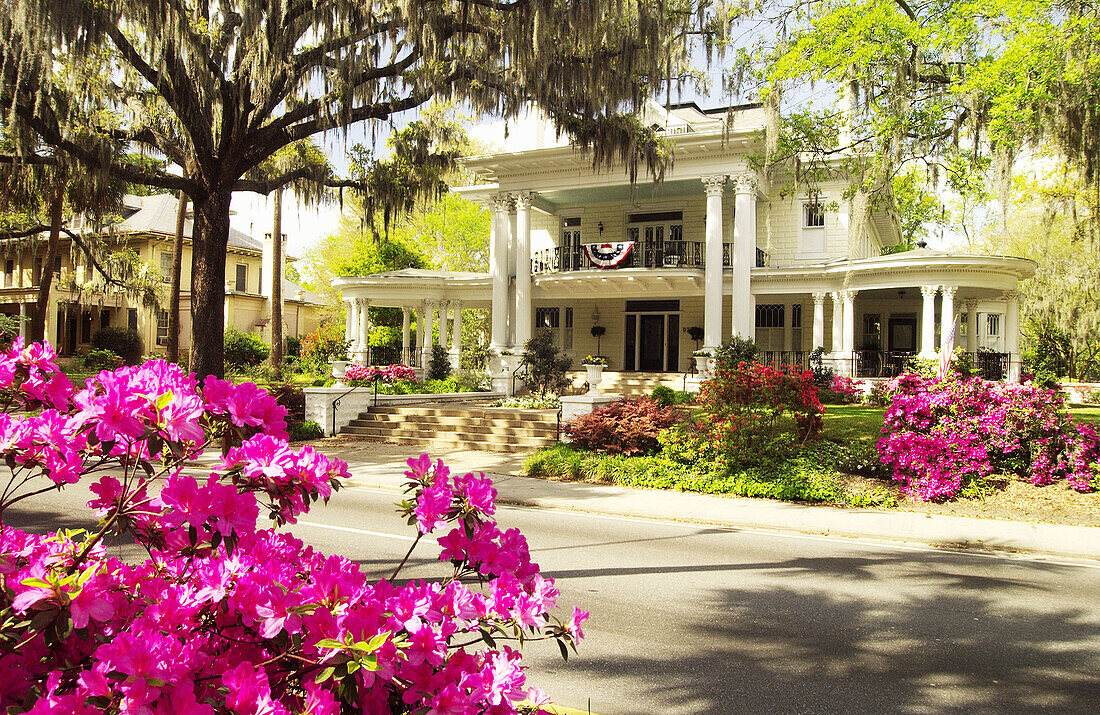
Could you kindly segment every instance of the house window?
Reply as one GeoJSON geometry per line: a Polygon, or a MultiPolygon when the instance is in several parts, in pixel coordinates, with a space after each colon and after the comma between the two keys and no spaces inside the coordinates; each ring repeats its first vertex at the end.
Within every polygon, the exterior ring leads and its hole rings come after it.
{"type": "Polygon", "coordinates": [[[784,327],[784,318],[785,306],[782,304],[765,304],[756,306],[756,328],[780,328],[784,327]]]}
{"type": "Polygon", "coordinates": [[[816,199],[803,204],[803,228],[823,228],[825,225],[825,219],[824,206],[816,199]]]}
{"type": "Polygon", "coordinates": [[[235,290],[239,292],[246,292],[247,288],[247,264],[236,264],[236,273],[235,290]]]}
{"type": "Polygon", "coordinates": [[[791,324],[793,328],[802,328],[802,304],[793,304],[791,307],[791,324]]]}
{"type": "Polygon", "coordinates": [[[573,307],[566,307],[564,317],[564,324],[562,336],[563,341],[562,348],[565,350],[572,350],[574,346],[573,339],[573,316],[573,307]]]}
{"type": "Polygon", "coordinates": [[[12,287],[15,282],[15,269],[13,260],[7,260],[5,264],[5,274],[4,283],[5,287],[12,287]]]}
{"type": "Polygon", "coordinates": [[[163,282],[170,283],[172,274],[173,256],[170,252],[160,252],[160,266],[163,277],[163,282]]]}
{"type": "Polygon", "coordinates": [[[987,325],[986,335],[990,337],[998,337],[1000,334],[1000,314],[992,313],[986,315],[987,325]]]}
{"type": "Polygon", "coordinates": [[[863,335],[860,349],[867,350],[878,350],[881,346],[881,318],[880,314],[865,313],[863,316],[863,335]]]}
{"type": "Polygon", "coordinates": [[[55,256],[54,264],[53,269],[55,276],[60,276],[62,267],[62,258],[59,256],[55,256]]]}
{"type": "Polygon", "coordinates": [[[666,211],[628,214],[627,240],[634,242],[634,256],[627,263],[649,267],[664,267],[666,254],[675,265],[680,265],[684,248],[682,244],[683,234],[683,211],[666,211]]]}
{"type": "Polygon", "coordinates": [[[157,310],[156,315],[157,324],[156,331],[156,344],[159,346],[167,345],[168,339],[169,315],[167,311],[157,310]]]}
{"type": "Polygon", "coordinates": [[[549,330],[553,336],[553,344],[560,345],[561,336],[560,325],[560,310],[556,307],[540,307],[535,310],[535,330],[549,330]]]}
{"type": "Polygon", "coordinates": [[[134,331],[138,330],[138,312],[136,308],[129,308],[128,311],[128,322],[127,324],[129,329],[134,331]]]}
{"type": "Polygon", "coordinates": [[[581,267],[582,257],[581,217],[568,217],[563,219],[561,240],[560,245],[562,249],[561,268],[565,270],[574,270],[581,267]]]}

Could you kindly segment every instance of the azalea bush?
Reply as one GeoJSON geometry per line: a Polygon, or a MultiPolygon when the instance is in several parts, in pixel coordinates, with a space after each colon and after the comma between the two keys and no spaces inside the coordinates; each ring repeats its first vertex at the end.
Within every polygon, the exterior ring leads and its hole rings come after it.
{"type": "Polygon", "coordinates": [[[363,385],[378,381],[385,383],[390,383],[398,381],[416,382],[416,373],[412,367],[401,364],[382,366],[365,366],[355,363],[346,366],[345,379],[353,385],[363,385]]]}
{"type": "Polygon", "coordinates": [[[810,371],[791,366],[779,368],[754,363],[719,361],[710,379],[702,383],[697,399],[698,409],[693,412],[690,419],[675,426],[660,436],[668,457],[684,463],[717,462],[732,470],[778,462],[790,456],[810,439],[816,437],[823,424],[824,407],[821,403],[810,371]]]}
{"type": "Polygon", "coordinates": [[[1094,471],[1100,451],[1100,443],[1093,428],[1074,425],[1058,392],[1027,383],[990,382],[979,378],[938,380],[908,373],[888,383],[886,390],[891,403],[884,416],[883,436],[877,445],[884,464],[891,468],[894,478],[904,483],[906,491],[926,501],[953,498],[963,487],[994,472],[1020,475],[1040,486],[1064,478],[1078,491],[1088,491],[1096,484],[1094,471]]]}
{"type": "Polygon", "coordinates": [[[834,375],[824,384],[819,386],[819,398],[823,404],[853,404],[861,401],[863,397],[862,384],[858,381],[842,375],[834,375]]]}
{"type": "Polygon", "coordinates": [[[679,420],[679,413],[670,406],[662,406],[652,397],[644,396],[634,400],[625,399],[614,402],[607,406],[579,416],[566,423],[561,430],[577,447],[603,453],[629,455],[652,453],[661,448],[657,437],[661,431],[669,428],[679,420]]]}
{"type": "Polygon", "coordinates": [[[564,652],[582,637],[583,610],[561,620],[550,615],[559,591],[539,571],[520,532],[496,525],[493,486],[483,475],[451,475],[445,465],[423,457],[409,460],[407,498],[399,509],[420,539],[434,537],[450,573],[440,581],[397,582],[400,566],[389,579],[370,583],[354,561],[317,551],[277,527],[297,521],[318,500],[325,501],[348,475],[346,464],[307,447],[291,450],[286,443],[285,410],[257,386],[207,378],[201,386],[178,366],[160,360],[100,373],[77,391],[59,370],[51,347],[17,343],[0,357],[0,388],[6,405],[29,413],[0,415],[0,446],[11,474],[0,501],[0,706],[9,712],[274,713],[401,713],[514,712],[546,702],[545,696],[527,687],[519,653],[504,642],[553,638],[564,652]],[[18,503],[84,481],[95,496],[87,505],[101,519],[95,532],[64,530],[36,536],[2,523],[6,511],[18,503]],[[192,463],[210,444],[221,444],[221,457],[206,475],[196,477],[192,463]],[[128,562],[108,556],[108,546],[129,541],[139,544],[148,557],[128,562]]]}

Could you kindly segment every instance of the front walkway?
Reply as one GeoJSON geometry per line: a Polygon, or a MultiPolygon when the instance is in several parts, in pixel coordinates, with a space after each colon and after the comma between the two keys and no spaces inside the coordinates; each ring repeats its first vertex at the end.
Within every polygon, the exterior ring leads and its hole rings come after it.
{"type": "MultiPolygon", "coordinates": [[[[767,500],[627,488],[578,482],[560,482],[518,476],[526,455],[463,451],[429,452],[433,458],[441,458],[452,472],[483,471],[493,478],[501,503],[632,517],[664,519],[742,528],[915,543],[947,548],[968,548],[1004,552],[1026,552],[1100,561],[1100,528],[973,518],[895,510],[868,510],[796,504],[767,500]]],[[[399,491],[404,483],[405,460],[420,453],[410,447],[335,438],[313,443],[322,452],[348,461],[353,477],[349,486],[399,491]]]]}

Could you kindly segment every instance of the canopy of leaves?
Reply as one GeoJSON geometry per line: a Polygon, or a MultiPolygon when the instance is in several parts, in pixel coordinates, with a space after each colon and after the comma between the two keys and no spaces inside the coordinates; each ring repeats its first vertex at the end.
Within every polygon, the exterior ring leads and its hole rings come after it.
{"type": "Polygon", "coordinates": [[[853,198],[868,204],[890,201],[893,177],[914,163],[923,164],[934,178],[955,172],[955,180],[986,179],[982,161],[996,164],[992,179],[1002,200],[1008,196],[1012,159],[1022,148],[1052,141],[1091,185],[1097,183],[1100,160],[1100,24],[1094,0],[982,0],[909,2],[905,0],[782,0],[775,2],[759,0],[732,13],[741,24],[757,23],[751,40],[738,48],[728,69],[729,89],[743,98],[764,100],[771,116],[766,167],[793,166],[796,177],[812,183],[821,175],[840,170],[852,177],[853,198]],[[979,168],[975,174],[958,177],[960,164],[979,168]]]}

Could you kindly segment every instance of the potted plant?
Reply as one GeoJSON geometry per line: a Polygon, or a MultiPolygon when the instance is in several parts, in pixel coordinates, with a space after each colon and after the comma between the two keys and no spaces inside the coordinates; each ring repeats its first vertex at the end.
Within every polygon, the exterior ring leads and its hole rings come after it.
{"type": "Polygon", "coordinates": [[[348,361],[345,359],[335,359],[330,361],[332,378],[335,378],[337,387],[344,387],[343,379],[344,379],[348,365],[348,361]]]}
{"type": "Polygon", "coordinates": [[[605,326],[595,325],[591,328],[591,335],[597,339],[597,355],[601,352],[600,338],[605,334],[606,330],[605,326]]]}
{"type": "Polygon", "coordinates": [[[709,361],[711,357],[711,351],[703,349],[698,349],[693,352],[693,356],[695,363],[696,370],[705,377],[709,374],[709,361]]]}
{"type": "Polygon", "coordinates": [[[597,386],[602,380],[602,372],[608,363],[606,357],[598,355],[588,355],[581,361],[587,372],[587,379],[589,386],[589,392],[593,393],[597,392],[597,386]]]}
{"type": "Polygon", "coordinates": [[[698,326],[693,326],[686,329],[686,331],[690,339],[694,341],[696,350],[698,350],[700,342],[703,340],[705,334],[704,329],[698,326]]]}

